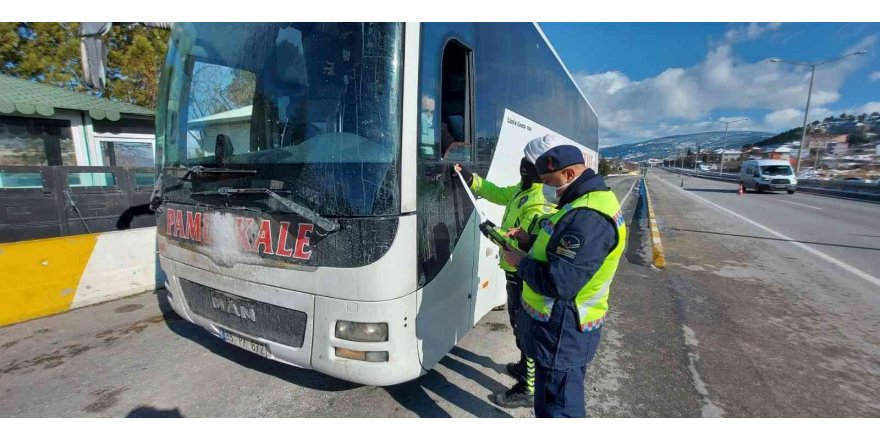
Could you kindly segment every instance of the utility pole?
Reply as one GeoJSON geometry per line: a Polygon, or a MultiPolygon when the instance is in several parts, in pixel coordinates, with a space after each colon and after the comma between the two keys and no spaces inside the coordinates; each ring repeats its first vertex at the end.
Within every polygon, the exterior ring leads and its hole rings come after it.
{"type": "Polygon", "coordinates": [[[719,176],[723,174],[724,159],[724,155],[726,151],[728,130],[730,124],[743,121],[750,120],[749,118],[743,118],[738,120],[730,121],[712,121],[717,122],[725,125],[725,131],[722,149],[721,154],[719,170],[719,176]]]}
{"type": "Polygon", "coordinates": [[[771,59],[768,61],[775,63],[784,63],[805,66],[810,66],[811,70],[811,76],[803,123],[801,143],[798,150],[795,172],[795,174],[799,173],[801,160],[802,152],[806,142],[807,124],[809,110],[816,67],[826,64],[831,63],[850,56],[867,54],[867,50],[861,50],[856,52],[850,53],[839,57],[816,63],[793,62],[782,60],[778,58],[771,59]]]}

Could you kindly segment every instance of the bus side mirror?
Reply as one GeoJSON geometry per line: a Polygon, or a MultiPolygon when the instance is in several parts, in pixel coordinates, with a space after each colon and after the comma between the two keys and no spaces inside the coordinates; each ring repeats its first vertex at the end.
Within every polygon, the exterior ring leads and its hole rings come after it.
{"type": "Polygon", "coordinates": [[[225,166],[227,160],[233,156],[234,152],[234,148],[230,137],[224,134],[217,134],[215,141],[215,165],[221,168],[225,166]]]}

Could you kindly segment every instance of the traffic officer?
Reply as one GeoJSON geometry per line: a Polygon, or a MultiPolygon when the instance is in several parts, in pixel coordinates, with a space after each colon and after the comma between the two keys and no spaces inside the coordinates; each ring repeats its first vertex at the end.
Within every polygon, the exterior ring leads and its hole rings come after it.
{"type": "MultiPolygon", "coordinates": [[[[500,187],[476,174],[459,164],[454,164],[455,171],[461,174],[475,194],[495,204],[506,206],[500,227],[504,234],[508,228],[520,227],[531,232],[540,217],[549,215],[555,212],[555,205],[546,202],[542,190],[542,186],[534,161],[542,154],[560,142],[553,134],[548,135],[531,140],[524,149],[524,156],[520,162],[520,171],[521,181],[514,186],[500,187]]],[[[510,390],[492,396],[492,400],[500,406],[508,408],[529,407],[533,405],[535,374],[534,362],[523,354],[517,337],[516,343],[520,351],[520,361],[507,364],[507,371],[518,381],[510,390]]],[[[521,309],[522,280],[517,276],[516,269],[502,259],[499,264],[506,276],[507,306],[510,322],[516,336],[517,315],[521,309]]],[[[515,239],[509,236],[508,243],[514,248],[519,244],[515,239]]]]}
{"type": "Polygon", "coordinates": [[[609,288],[625,246],[627,232],[617,198],[606,185],[602,177],[586,167],[581,149],[570,145],[562,145],[553,148],[538,158],[536,164],[548,200],[558,199],[559,212],[541,221],[534,237],[517,228],[507,233],[520,241],[520,249],[529,248],[528,255],[515,248],[504,252],[505,261],[516,268],[524,282],[522,298],[523,311],[520,315],[517,329],[526,355],[535,359],[537,365],[534,403],[536,417],[586,417],[584,383],[587,365],[595,355],[608,308],[609,288]]]}

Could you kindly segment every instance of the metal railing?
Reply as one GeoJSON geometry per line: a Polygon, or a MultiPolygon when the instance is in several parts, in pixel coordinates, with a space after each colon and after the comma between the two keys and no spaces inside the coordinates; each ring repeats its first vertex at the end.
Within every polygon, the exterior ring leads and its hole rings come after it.
{"type": "MultiPolygon", "coordinates": [[[[880,184],[855,181],[827,181],[811,179],[798,179],[797,190],[815,194],[842,198],[880,202],[880,184]]],[[[716,172],[696,172],[692,169],[685,169],[674,167],[662,167],[662,169],[679,174],[719,181],[740,182],[738,173],[724,173],[720,175],[716,172]]]]}

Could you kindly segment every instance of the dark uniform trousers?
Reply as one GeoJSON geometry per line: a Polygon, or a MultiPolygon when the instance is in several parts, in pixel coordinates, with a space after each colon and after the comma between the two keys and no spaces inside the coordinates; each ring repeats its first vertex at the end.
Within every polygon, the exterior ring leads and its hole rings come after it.
{"type": "Polygon", "coordinates": [[[507,302],[507,309],[511,326],[514,334],[517,348],[522,352],[522,346],[517,331],[517,317],[522,308],[521,299],[523,288],[523,282],[516,272],[505,272],[506,280],[507,302]]]}
{"type": "Polygon", "coordinates": [[[536,367],[535,386],[535,416],[545,418],[581,418],[586,417],[585,402],[585,377],[588,363],[592,360],[598,347],[601,336],[601,327],[589,332],[589,343],[587,363],[582,366],[560,369],[547,367],[538,363],[536,367]]]}
{"type": "Polygon", "coordinates": [[[599,327],[590,331],[582,332],[577,327],[577,314],[573,301],[556,301],[550,319],[547,323],[534,320],[524,309],[518,317],[517,333],[526,355],[533,358],[536,366],[534,407],[536,417],[586,417],[585,400],[585,378],[587,367],[594,357],[599,346],[603,327],[599,327]]]}

